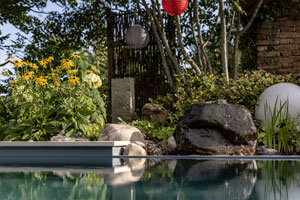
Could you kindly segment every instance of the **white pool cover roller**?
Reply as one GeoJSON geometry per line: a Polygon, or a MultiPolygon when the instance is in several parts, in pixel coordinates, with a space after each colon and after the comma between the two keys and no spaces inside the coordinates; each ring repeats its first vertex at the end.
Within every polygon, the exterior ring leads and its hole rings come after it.
{"type": "Polygon", "coordinates": [[[277,98],[278,98],[277,103],[277,110],[279,110],[280,106],[280,101],[282,105],[285,101],[288,101],[288,105],[289,105],[288,109],[290,114],[293,117],[297,117],[297,119],[300,115],[300,87],[297,85],[289,83],[278,83],[266,89],[260,96],[257,102],[255,110],[255,115],[256,119],[262,120],[264,123],[265,119],[264,112],[264,106],[266,101],[269,107],[273,110],[277,98]]]}

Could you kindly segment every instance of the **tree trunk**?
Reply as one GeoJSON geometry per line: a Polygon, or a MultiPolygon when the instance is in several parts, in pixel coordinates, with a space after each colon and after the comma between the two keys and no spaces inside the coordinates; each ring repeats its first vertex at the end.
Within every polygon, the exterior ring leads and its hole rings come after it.
{"type": "Polygon", "coordinates": [[[160,52],[162,60],[163,66],[165,72],[170,86],[173,91],[175,90],[175,87],[172,76],[168,67],[166,60],[164,49],[163,50],[163,45],[161,44],[159,34],[155,23],[154,18],[151,13],[151,12],[146,3],[145,0],[143,0],[143,4],[150,19],[151,23],[154,33],[156,39],[160,52]]]}
{"type": "Polygon", "coordinates": [[[234,57],[233,61],[234,73],[233,77],[235,81],[236,80],[238,76],[239,58],[238,54],[239,44],[239,40],[241,36],[245,34],[248,29],[249,29],[253,22],[263,2],[263,0],[260,0],[258,3],[256,8],[249,21],[242,31],[240,29],[241,22],[240,14],[239,14],[237,22],[237,28],[235,40],[234,45],[234,57]]]}
{"type": "Polygon", "coordinates": [[[239,57],[238,52],[239,54],[239,47],[240,31],[240,21],[241,17],[239,13],[238,15],[238,19],[237,21],[236,34],[234,44],[234,50],[233,67],[234,71],[233,75],[233,79],[236,80],[238,76],[239,57]]]}
{"type": "Polygon", "coordinates": [[[228,66],[227,49],[227,36],[226,23],[224,11],[224,0],[219,0],[219,14],[221,22],[221,53],[222,67],[225,78],[228,83],[229,81],[228,66]]]}
{"type": "Polygon", "coordinates": [[[188,54],[185,50],[183,43],[181,31],[180,16],[176,16],[176,22],[178,34],[179,43],[181,51],[184,56],[185,60],[190,63],[190,64],[195,71],[200,74],[201,72],[201,71],[198,66],[195,62],[188,54]]]}

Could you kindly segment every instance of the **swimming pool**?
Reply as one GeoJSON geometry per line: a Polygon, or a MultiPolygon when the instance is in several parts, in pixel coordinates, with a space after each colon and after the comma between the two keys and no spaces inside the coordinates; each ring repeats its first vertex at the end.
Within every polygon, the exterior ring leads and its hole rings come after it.
{"type": "Polygon", "coordinates": [[[276,160],[226,159],[198,159],[195,157],[187,159],[174,159],[120,158],[121,164],[109,167],[95,166],[62,166],[64,165],[56,166],[4,165],[0,166],[0,199],[106,199],[120,199],[124,200],[141,199],[145,200],[160,199],[168,200],[169,199],[183,200],[196,199],[216,199],[220,200],[225,199],[245,199],[249,200],[278,199],[299,199],[300,195],[300,163],[297,159],[289,160],[284,160],[280,159],[276,160]]]}

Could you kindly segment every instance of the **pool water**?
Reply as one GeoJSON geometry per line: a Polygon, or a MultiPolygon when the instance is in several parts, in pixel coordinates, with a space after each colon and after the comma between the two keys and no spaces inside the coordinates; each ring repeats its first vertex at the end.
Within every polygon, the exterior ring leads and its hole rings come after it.
{"type": "Polygon", "coordinates": [[[248,199],[246,200],[288,199],[295,200],[300,199],[300,161],[264,161],[246,160],[242,161],[236,160],[175,160],[145,159],[131,159],[124,160],[122,165],[110,167],[64,166],[57,167],[37,166],[0,166],[0,200],[13,199],[20,199],[24,200],[31,199],[65,199],[82,199],[86,200],[90,199],[129,200],[152,200],[156,199],[169,200],[173,199],[178,200],[206,199],[211,200],[239,200],[248,199]]]}

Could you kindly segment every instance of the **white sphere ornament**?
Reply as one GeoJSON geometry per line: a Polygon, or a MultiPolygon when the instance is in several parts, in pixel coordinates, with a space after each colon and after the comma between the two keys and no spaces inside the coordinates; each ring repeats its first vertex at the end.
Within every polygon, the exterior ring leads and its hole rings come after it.
{"type": "Polygon", "coordinates": [[[141,49],[147,46],[149,42],[150,39],[148,31],[145,29],[140,25],[136,24],[136,25],[131,26],[127,31],[125,35],[125,40],[130,47],[137,49],[141,49]]]}
{"type": "Polygon", "coordinates": [[[265,118],[264,109],[266,101],[268,103],[267,104],[272,111],[274,110],[276,100],[277,98],[277,102],[276,106],[277,112],[280,108],[280,104],[282,105],[286,102],[287,102],[289,114],[294,118],[298,118],[300,115],[300,87],[297,85],[289,83],[278,83],[266,89],[260,96],[257,102],[255,110],[255,117],[263,122],[265,122],[265,118]]]}

